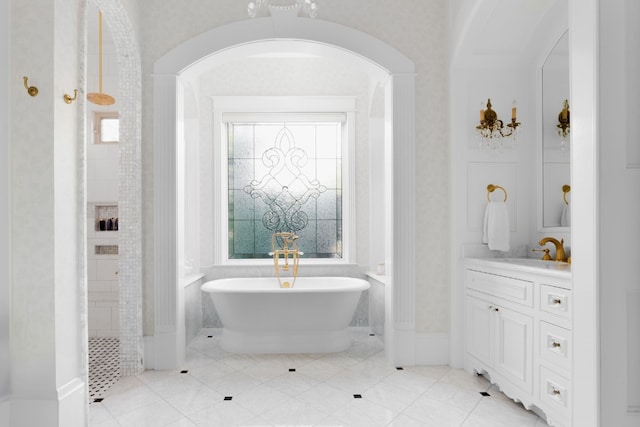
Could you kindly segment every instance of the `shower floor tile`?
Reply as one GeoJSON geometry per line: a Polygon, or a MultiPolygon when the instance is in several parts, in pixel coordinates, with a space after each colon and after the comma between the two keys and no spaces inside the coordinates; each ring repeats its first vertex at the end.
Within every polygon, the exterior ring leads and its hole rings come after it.
{"type": "Polygon", "coordinates": [[[102,399],[105,393],[117,382],[120,376],[119,353],[119,338],[115,337],[89,337],[89,404],[96,403],[96,399],[102,399]]]}
{"type": "Polygon", "coordinates": [[[485,379],[447,366],[405,366],[399,369],[386,363],[381,342],[364,328],[353,328],[352,335],[355,347],[341,353],[326,354],[238,355],[227,353],[219,347],[219,333],[204,332],[189,344],[185,365],[174,371],[148,371],[136,377],[124,377],[118,384],[102,393],[103,402],[90,405],[90,426],[164,425],[177,426],[276,426],[280,425],[357,426],[453,426],[457,427],[492,426],[546,427],[546,423],[535,414],[507,398],[485,379]]]}

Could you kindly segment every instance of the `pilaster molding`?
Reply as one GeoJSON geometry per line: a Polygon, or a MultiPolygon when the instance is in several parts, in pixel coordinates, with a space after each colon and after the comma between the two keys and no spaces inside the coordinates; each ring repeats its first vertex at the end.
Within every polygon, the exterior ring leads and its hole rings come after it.
{"type": "Polygon", "coordinates": [[[176,333],[178,308],[177,236],[177,232],[176,143],[176,105],[177,75],[154,75],[154,191],[154,240],[155,250],[154,257],[155,337],[156,356],[160,354],[167,356],[167,360],[176,359],[169,355],[176,355],[176,341],[171,342],[176,333]]]}
{"type": "Polygon", "coordinates": [[[397,74],[392,76],[391,105],[391,113],[393,153],[393,278],[393,320],[396,337],[394,354],[398,362],[411,365],[415,364],[415,212],[415,74],[397,74]]]}

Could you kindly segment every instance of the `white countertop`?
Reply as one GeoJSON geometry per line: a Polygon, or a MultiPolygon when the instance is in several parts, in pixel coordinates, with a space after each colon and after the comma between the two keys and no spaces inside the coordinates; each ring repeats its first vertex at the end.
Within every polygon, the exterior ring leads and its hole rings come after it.
{"type": "Polygon", "coordinates": [[[545,261],[539,259],[527,258],[465,258],[466,265],[491,265],[495,267],[505,268],[510,270],[542,274],[562,278],[571,278],[571,264],[565,262],[545,261]]]}

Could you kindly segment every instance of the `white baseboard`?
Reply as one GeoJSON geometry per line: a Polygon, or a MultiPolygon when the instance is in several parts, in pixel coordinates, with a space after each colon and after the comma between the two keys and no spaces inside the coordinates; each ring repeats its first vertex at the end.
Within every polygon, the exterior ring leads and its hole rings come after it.
{"type": "Polygon", "coordinates": [[[450,339],[448,334],[442,333],[415,333],[415,365],[449,365],[449,351],[450,339]]]}

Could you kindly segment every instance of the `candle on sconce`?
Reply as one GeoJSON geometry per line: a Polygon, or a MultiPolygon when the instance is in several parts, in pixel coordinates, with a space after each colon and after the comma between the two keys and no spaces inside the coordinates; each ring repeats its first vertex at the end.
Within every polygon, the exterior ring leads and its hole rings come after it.
{"type": "Polygon", "coordinates": [[[568,100],[565,100],[561,114],[562,120],[565,121],[567,120],[568,112],[568,100]]]}
{"type": "Polygon", "coordinates": [[[517,116],[517,107],[515,99],[512,104],[511,115],[512,120],[515,120],[517,116]]]}
{"type": "Polygon", "coordinates": [[[482,109],[480,111],[480,120],[481,122],[485,120],[485,111],[486,110],[482,109]]]}

